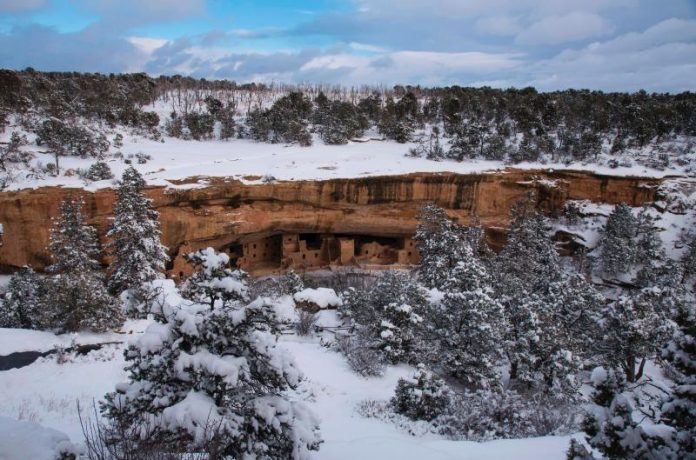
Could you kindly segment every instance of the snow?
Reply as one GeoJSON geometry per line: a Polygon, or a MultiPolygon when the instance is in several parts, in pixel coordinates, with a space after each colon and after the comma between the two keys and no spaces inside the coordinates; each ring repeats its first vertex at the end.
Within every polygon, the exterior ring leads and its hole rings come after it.
{"type": "Polygon", "coordinates": [[[334,308],[342,305],[342,301],[333,289],[320,287],[321,288],[307,288],[293,295],[296,302],[305,302],[317,305],[322,309],[332,307],[334,308]]]}
{"type": "MultiPolygon", "coordinates": [[[[105,160],[117,180],[129,165],[123,161],[132,155],[142,153],[152,156],[145,164],[132,164],[150,185],[162,185],[175,189],[188,189],[207,186],[210,177],[236,178],[250,184],[261,184],[263,178],[271,176],[279,181],[298,180],[321,180],[407,174],[418,172],[429,173],[452,173],[467,174],[503,171],[507,166],[500,161],[468,160],[464,162],[438,161],[406,156],[415,143],[400,144],[393,141],[374,139],[363,142],[350,142],[346,145],[326,145],[316,135],[312,147],[262,143],[247,139],[192,141],[163,136],[163,142],[132,135],[122,129],[116,131],[124,135],[123,158],[108,155],[105,160]]],[[[92,191],[113,186],[115,179],[87,183],[73,172],[79,169],[87,169],[96,159],[69,156],[61,158],[61,175],[57,176],[29,174],[21,170],[6,190],[15,190],[45,186],[59,186],[80,187],[92,191]]],[[[602,175],[646,177],[682,176],[685,172],[675,167],[659,170],[637,165],[612,168],[606,165],[575,163],[518,163],[513,168],[526,170],[533,169],[587,171],[602,175]]],[[[32,165],[54,163],[53,156],[32,144],[21,148],[36,155],[32,165]]],[[[9,138],[10,132],[21,127],[13,127],[0,134],[0,139],[9,138]]]]}
{"type": "Polygon", "coordinates": [[[0,460],[23,460],[27,459],[38,460],[56,460],[61,452],[75,452],[75,448],[70,442],[67,435],[59,431],[44,427],[38,424],[26,421],[19,421],[0,415],[0,460]]]}
{"type": "Polygon", "coordinates": [[[51,332],[33,330],[0,328],[0,356],[5,356],[15,352],[32,351],[42,352],[52,350],[58,347],[66,348],[76,345],[84,345],[111,342],[123,342],[134,333],[143,331],[149,323],[144,320],[128,320],[122,327],[120,332],[112,332],[104,334],[99,334],[87,332],[70,333],[57,335],[51,332]]]}
{"type": "MultiPolygon", "coordinates": [[[[301,402],[319,417],[322,437],[325,441],[318,452],[312,453],[311,458],[336,460],[362,458],[397,458],[401,460],[442,459],[562,459],[569,441],[569,436],[497,441],[482,443],[446,440],[433,434],[413,436],[393,425],[373,418],[365,418],[356,412],[357,405],[366,400],[386,401],[392,396],[398,379],[411,377],[414,368],[406,366],[389,366],[382,377],[364,378],[352,372],[343,356],[320,345],[317,338],[307,339],[282,335],[278,346],[288,353],[278,353],[280,361],[292,356],[305,377],[298,389],[287,394],[293,402],[301,402]]],[[[118,383],[126,380],[123,357],[123,345],[111,345],[83,356],[70,356],[67,362],[59,364],[55,357],[42,358],[23,368],[0,372],[0,416],[36,423],[64,432],[77,444],[83,439],[75,404],[77,399],[86,415],[93,401],[98,401],[118,383]]],[[[193,391],[187,398],[167,413],[173,423],[196,420],[205,422],[211,415],[211,406],[204,401],[205,397],[193,391]]],[[[36,336],[52,345],[49,335],[33,335],[23,331],[3,330],[1,336],[14,333],[15,349],[33,349],[36,336]]],[[[321,311],[319,321],[327,326],[336,324],[335,311],[321,311]]],[[[135,332],[128,336],[130,340],[153,335],[155,327],[153,322],[145,335],[135,332]]],[[[0,436],[6,436],[4,426],[0,424],[0,436]]],[[[102,333],[100,341],[105,341],[111,335],[102,333]]],[[[36,439],[40,438],[40,427],[36,427],[36,439]]],[[[200,362],[205,361],[200,353],[196,357],[200,362]]],[[[291,301],[288,297],[285,301],[286,309],[291,301]]],[[[284,368],[283,362],[273,364],[284,368]]],[[[24,458],[43,458],[38,455],[24,458]]]]}

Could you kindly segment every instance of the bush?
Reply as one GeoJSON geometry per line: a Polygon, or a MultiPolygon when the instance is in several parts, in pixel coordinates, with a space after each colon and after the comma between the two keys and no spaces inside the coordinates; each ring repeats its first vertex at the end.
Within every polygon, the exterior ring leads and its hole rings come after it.
{"type": "Polygon", "coordinates": [[[337,343],[339,351],[346,356],[348,363],[353,371],[365,377],[383,375],[385,369],[385,365],[383,355],[373,346],[369,342],[361,333],[355,336],[343,336],[337,337],[337,343]]]}
{"type": "Polygon", "coordinates": [[[407,416],[413,420],[430,420],[447,413],[451,401],[450,391],[445,382],[425,369],[424,365],[420,364],[417,370],[411,379],[399,379],[391,404],[397,412],[407,416]]]}
{"type": "Polygon", "coordinates": [[[316,314],[303,310],[299,310],[299,317],[298,321],[295,325],[295,329],[298,335],[303,336],[309,336],[314,328],[318,319],[316,314]]]}
{"type": "Polygon", "coordinates": [[[114,177],[110,168],[107,163],[100,161],[91,165],[87,171],[84,175],[84,178],[92,181],[96,181],[112,179],[114,177]]]}

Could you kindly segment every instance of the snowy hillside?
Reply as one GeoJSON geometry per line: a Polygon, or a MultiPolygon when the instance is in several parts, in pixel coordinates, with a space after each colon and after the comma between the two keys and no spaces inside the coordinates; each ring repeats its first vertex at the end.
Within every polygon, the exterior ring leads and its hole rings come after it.
{"type": "MultiPolygon", "coordinates": [[[[568,444],[568,436],[493,441],[484,443],[450,441],[434,435],[415,436],[379,420],[365,418],[355,411],[364,400],[387,400],[391,398],[398,379],[409,375],[414,370],[406,366],[390,367],[383,377],[363,378],[353,373],[342,356],[321,346],[318,339],[299,339],[289,336],[281,338],[280,345],[294,356],[307,380],[289,397],[307,402],[320,418],[324,442],[319,452],[312,455],[313,459],[351,460],[357,458],[387,458],[448,460],[453,459],[509,459],[511,455],[522,460],[561,459],[568,444]]],[[[0,415],[30,422],[66,433],[74,444],[82,443],[82,433],[76,407],[78,401],[87,417],[93,401],[98,401],[118,383],[125,380],[123,345],[108,345],[84,356],[48,357],[22,368],[0,372],[0,415]]],[[[0,355],[36,348],[38,343],[55,344],[114,341],[114,334],[83,337],[84,333],[59,337],[49,333],[5,329],[0,331],[5,343],[0,355]]],[[[0,446],[23,439],[31,443],[36,430],[29,439],[16,436],[13,431],[0,429],[0,446]]],[[[322,311],[321,325],[336,325],[335,313],[322,311]]],[[[123,342],[135,340],[142,332],[136,332],[123,342]]],[[[19,459],[7,454],[6,460],[19,459]]]]}

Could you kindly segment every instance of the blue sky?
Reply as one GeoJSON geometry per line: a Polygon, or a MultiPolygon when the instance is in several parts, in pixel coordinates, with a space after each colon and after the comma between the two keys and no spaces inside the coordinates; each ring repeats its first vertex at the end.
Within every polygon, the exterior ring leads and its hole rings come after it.
{"type": "Polygon", "coordinates": [[[312,82],[348,85],[379,84],[464,85],[506,87],[534,86],[542,90],[585,88],[605,90],[696,91],[696,0],[294,0],[0,0],[0,67],[21,69],[30,66],[40,70],[70,70],[100,72],[147,72],[151,74],[180,74],[211,78],[227,78],[239,81],[312,82]]]}

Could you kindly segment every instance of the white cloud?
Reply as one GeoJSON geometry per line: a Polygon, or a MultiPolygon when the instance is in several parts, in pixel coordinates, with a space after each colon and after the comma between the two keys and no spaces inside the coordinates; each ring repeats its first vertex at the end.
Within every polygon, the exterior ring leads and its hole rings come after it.
{"type": "Polygon", "coordinates": [[[376,57],[366,57],[344,54],[319,56],[306,63],[300,70],[305,74],[327,70],[342,70],[341,74],[336,75],[340,83],[368,83],[373,84],[418,83],[426,85],[450,84],[458,82],[465,75],[480,75],[514,68],[519,65],[521,56],[517,54],[497,54],[477,52],[450,53],[413,51],[398,51],[400,52],[385,53],[376,57]]]}
{"type": "Polygon", "coordinates": [[[601,36],[607,34],[612,31],[612,27],[607,21],[597,14],[579,11],[575,11],[564,15],[559,15],[548,16],[534,23],[528,28],[517,35],[516,42],[520,44],[530,45],[549,44],[557,44],[601,36]]]}
{"type": "Polygon", "coordinates": [[[476,21],[474,26],[477,31],[486,34],[498,36],[516,36],[522,29],[518,18],[505,16],[494,16],[492,17],[484,17],[480,18],[476,21]]]}
{"type": "Polygon", "coordinates": [[[585,87],[610,90],[632,90],[643,89],[657,91],[681,91],[694,89],[694,71],[696,67],[696,21],[669,19],[653,26],[640,33],[628,33],[604,42],[596,42],[577,50],[567,49],[550,59],[542,60],[531,64],[523,71],[529,78],[523,83],[547,89],[575,87],[585,87]]]}

